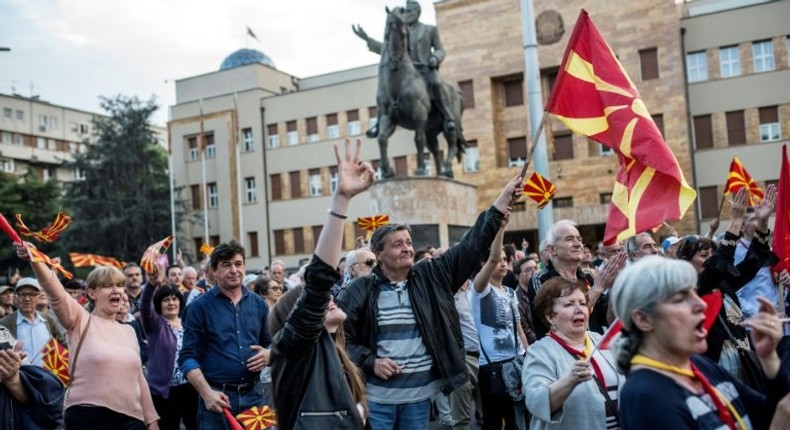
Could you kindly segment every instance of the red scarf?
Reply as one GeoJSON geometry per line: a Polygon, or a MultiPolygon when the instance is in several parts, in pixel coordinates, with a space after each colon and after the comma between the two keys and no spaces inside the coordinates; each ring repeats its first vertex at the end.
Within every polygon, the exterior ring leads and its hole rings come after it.
{"type": "MultiPolygon", "coordinates": [[[[550,337],[560,344],[564,349],[572,355],[580,359],[584,360],[588,358],[587,355],[590,351],[590,340],[589,335],[585,334],[585,344],[589,346],[585,351],[578,350],[570,345],[560,337],[553,331],[550,332],[550,337]]],[[[603,374],[597,361],[593,356],[589,359],[594,371],[595,377],[606,390],[607,386],[603,374]]]]}

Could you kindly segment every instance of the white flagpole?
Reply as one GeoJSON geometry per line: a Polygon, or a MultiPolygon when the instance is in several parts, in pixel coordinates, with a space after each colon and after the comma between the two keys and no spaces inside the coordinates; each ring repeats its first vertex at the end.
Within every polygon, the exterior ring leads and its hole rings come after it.
{"type": "Polygon", "coordinates": [[[200,102],[200,132],[198,145],[201,156],[202,183],[203,191],[204,239],[204,243],[211,245],[209,241],[208,209],[208,192],[206,178],[206,166],[204,130],[203,105],[203,101],[201,97],[200,102]]]}
{"type": "Polygon", "coordinates": [[[245,246],[245,233],[244,226],[243,205],[242,200],[244,192],[242,189],[242,178],[240,156],[241,158],[241,153],[239,141],[239,121],[237,97],[237,94],[234,90],[234,111],[233,132],[235,137],[236,167],[236,172],[238,203],[237,201],[239,217],[239,241],[242,246],[245,246]]]}

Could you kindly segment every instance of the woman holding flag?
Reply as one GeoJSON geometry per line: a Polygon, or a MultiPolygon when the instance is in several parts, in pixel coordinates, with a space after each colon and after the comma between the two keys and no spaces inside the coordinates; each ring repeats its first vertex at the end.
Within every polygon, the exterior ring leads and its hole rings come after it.
{"type": "MultiPolygon", "coordinates": [[[[89,302],[90,311],[84,308],[68,294],[55,274],[43,262],[30,262],[32,269],[45,292],[58,319],[67,331],[68,348],[70,352],[70,366],[71,384],[66,394],[64,423],[66,430],[78,429],[83,430],[131,430],[158,429],[158,416],[154,408],[148,385],[143,374],[138,344],[134,331],[130,326],[118,323],[114,317],[121,307],[124,291],[125,277],[119,269],[109,266],[97,267],[87,277],[85,294],[89,302]]],[[[33,245],[14,242],[18,258],[29,260],[30,256],[27,247],[33,245]]]]}
{"type": "Polygon", "coordinates": [[[707,349],[706,304],[697,294],[697,273],[689,262],[651,256],[640,260],[627,268],[619,275],[613,288],[611,304],[623,327],[620,340],[616,341],[615,350],[619,370],[628,373],[628,379],[621,393],[620,418],[623,429],[735,429],[767,428],[777,404],[790,388],[787,371],[781,364],[775,349],[782,335],[782,326],[776,311],[769,301],[761,298],[760,312],[740,324],[751,330],[754,347],[767,378],[766,393],[757,392],[734,378],[723,368],[703,355],[707,349]]]}
{"type": "Polygon", "coordinates": [[[550,328],[549,335],[530,346],[523,368],[522,378],[527,408],[532,412],[531,429],[619,429],[617,413],[618,394],[625,382],[625,377],[617,372],[614,360],[608,350],[598,348],[602,335],[588,330],[589,312],[585,285],[577,281],[567,280],[561,277],[554,277],[543,284],[535,299],[536,313],[541,316],[550,328]]]}

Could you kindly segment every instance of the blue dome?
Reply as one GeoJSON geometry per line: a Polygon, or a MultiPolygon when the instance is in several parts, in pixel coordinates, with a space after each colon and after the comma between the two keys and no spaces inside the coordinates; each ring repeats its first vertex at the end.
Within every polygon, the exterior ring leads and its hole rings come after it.
{"type": "Polygon", "coordinates": [[[273,60],[262,52],[257,50],[244,48],[236,51],[231,54],[224,59],[220,67],[220,70],[224,70],[246,65],[260,63],[276,69],[273,60]]]}

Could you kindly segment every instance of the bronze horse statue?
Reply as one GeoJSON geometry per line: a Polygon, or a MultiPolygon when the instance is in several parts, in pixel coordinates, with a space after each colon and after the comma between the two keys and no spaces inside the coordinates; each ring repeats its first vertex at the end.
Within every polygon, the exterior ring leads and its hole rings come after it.
{"type": "Polygon", "coordinates": [[[452,178],[452,161],[455,157],[460,162],[466,147],[461,125],[463,106],[462,94],[458,88],[445,81],[441,82],[440,90],[445,100],[451,101],[447,107],[453,117],[449,122],[432,101],[425,80],[414,65],[409,55],[409,28],[404,19],[403,9],[399,7],[391,11],[387,10],[387,19],[381,55],[377,93],[378,131],[378,142],[380,150],[380,167],[383,178],[393,177],[394,173],[387,154],[388,140],[398,126],[414,131],[414,139],[417,151],[417,167],[414,174],[421,177],[427,174],[423,154],[426,147],[432,155],[436,168],[436,174],[452,178]],[[448,143],[447,157],[442,161],[438,140],[440,132],[448,143]]]}

